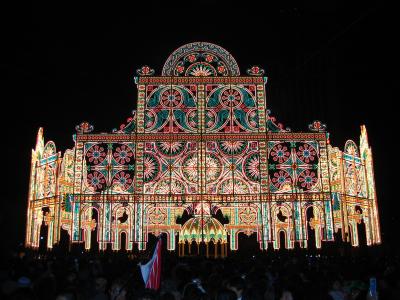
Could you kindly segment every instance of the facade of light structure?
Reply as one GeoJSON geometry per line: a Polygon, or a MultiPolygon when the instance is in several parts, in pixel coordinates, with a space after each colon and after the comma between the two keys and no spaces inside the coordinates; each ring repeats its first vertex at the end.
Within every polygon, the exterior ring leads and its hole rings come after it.
{"type": "Polygon", "coordinates": [[[153,76],[155,71],[146,66],[138,70],[135,80],[138,89],[137,108],[124,124],[110,133],[92,133],[93,127],[87,121],[77,126],[73,148],[60,153],[53,142],[44,143],[43,130],[39,129],[36,146],[32,153],[26,235],[26,245],[34,248],[39,247],[41,226],[47,226],[47,248],[59,242],[62,231],[68,234],[71,243],[84,243],[86,249],[90,249],[94,233],[100,250],[110,247],[115,250],[121,249],[121,236],[126,234],[124,249],[131,250],[136,244],[139,250],[144,250],[150,234],[166,233],[168,250],[175,250],[178,244],[180,254],[190,253],[189,242],[213,243],[221,248],[221,254],[226,255],[227,249],[238,250],[238,233],[255,234],[261,249],[299,246],[305,248],[309,245],[309,233],[314,231],[313,243],[319,249],[323,241],[334,241],[334,235],[357,247],[359,243],[358,223],[365,227],[365,238],[368,245],[379,244],[381,240],[371,149],[368,143],[366,128],[362,125],[359,145],[349,139],[343,151],[331,146],[324,124],[315,120],[309,127],[310,132],[292,132],[276,122],[267,109],[265,93],[266,78],[262,69],[254,67],[247,70],[248,76],[241,76],[237,63],[227,51],[214,44],[199,42],[182,46],[171,54],[164,65],[161,76],[153,76]],[[177,224],[177,220],[186,211],[192,218],[185,224],[177,224]],[[225,225],[214,218],[219,210],[226,219],[225,225]]]}

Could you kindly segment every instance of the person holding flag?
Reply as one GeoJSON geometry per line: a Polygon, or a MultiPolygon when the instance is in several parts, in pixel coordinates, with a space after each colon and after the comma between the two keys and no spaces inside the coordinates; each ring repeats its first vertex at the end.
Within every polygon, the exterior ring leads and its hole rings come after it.
{"type": "Polygon", "coordinates": [[[161,274],[161,266],[162,240],[160,235],[157,242],[154,252],[150,261],[143,265],[139,263],[140,270],[145,284],[145,288],[157,290],[160,288],[161,274]]]}

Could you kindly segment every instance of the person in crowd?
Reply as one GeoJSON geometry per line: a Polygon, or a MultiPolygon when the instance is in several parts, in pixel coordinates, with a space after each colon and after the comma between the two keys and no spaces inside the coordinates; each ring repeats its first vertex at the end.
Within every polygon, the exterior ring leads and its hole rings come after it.
{"type": "Polygon", "coordinates": [[[398,255],[376,255],[372,256],[362,255],[311,255],[307,253],[285,252],[266,253],[254,256],[247,256],[240,253],[232,253],[224,259],[213,259],[199,256],[193,257],[178,257],[173,253],[163,253],[163,271],[161,277],[161,289],[157,291],[146,290],[137,263],[144,260],[140,255],[129,255],[112,252],[62,252],[51,251],[40,255],[35,251],[23,248],[23,253],[16,253],[10,259],[0,265],[0,299],[40,299],[75,300],[88,299],[121,300],[127,299],[168,300],[256,300],[260,299],[271,300],[360,300],[374,300],[369,293],[370,278],[375,276],[378,300],[400,299],[400,261],[398,255]]]}
{"type": "Polygon", "coordinates": [[[331,300],[346,300],[346,295],[339,280],[334,280],[332,286],[332,287],[328,294],[331,300]]]}
{"type": "Polygon", "coordinates": [[[127,296],[126,282],[120,279],[117,279],[113,281],[113,282],[110,289],[110,295],[109,299],[112,300],[125,300],[127,296]]]}
{"type": "Polygon", "coordinates": [[[236,277],[231,278],[228,282],[227,288],[235,292],[237,300],[242,300],[242,298],[245,288],[245,282],[243,278],[239,276],[234,276],[236,277]]]}

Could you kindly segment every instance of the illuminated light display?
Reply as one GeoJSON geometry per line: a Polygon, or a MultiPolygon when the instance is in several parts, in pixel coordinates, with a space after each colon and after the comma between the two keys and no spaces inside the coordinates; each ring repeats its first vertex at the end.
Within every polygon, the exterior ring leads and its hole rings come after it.
{"type": "Polygon", "coordinates": [[[154,76],[155,71],[147,66],[138,69],[135,81],[138,91],[136,111],[121,125],[110,133],[93,133],[94,127],[87,122],[77,125],[74,137],[74,147],[62,153],[57,151],[54,142],[44,142],[43,129],[39,129],[36,146],[32,153],[26,235],[26,247],[39,248],[41,231],[47,230],[46,247],[51,248],[60,241],[62,234],[67,235],[71,243],[83,243],[86,249],[92,249],[95,242],[99,250],[112,249],[145,250],[150,234],[167,234],[167,250],[177,250],[180,255],[195,254],[191,244],[206,245],[206,256],[226,256],[229,251],[239,250],[239,234],[255,235],[261,249],[294,248],[296,244],[303,248],[312,247],[321,248],[323,241],[342,240],[358,247],[360,234],[364,234],[367,245],[381,244],[381,238],[371,149],[369,145],[365,126],[361,126],[360,145],[350,140],[345,145],[343,151],[330,145],[326,125],[319,121],[311,122],[308,132],[294,132],[278,123],[266,107],[265,86],[267,82],[263,69],[253,65],[247,70],[248,76],[241,76],[237,63],[225,49],[211,43],[199,42],[185,45],[174,51],[167,60],[160,76],[154,76]],[[186,222],[178,224],[184,214],[188,217],[186,222]]]}

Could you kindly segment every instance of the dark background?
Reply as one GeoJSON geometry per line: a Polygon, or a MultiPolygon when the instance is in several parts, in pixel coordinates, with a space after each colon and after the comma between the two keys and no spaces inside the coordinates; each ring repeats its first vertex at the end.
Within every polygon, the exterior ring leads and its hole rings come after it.
{"type": "Polygon", "coordinates": [[[163,64],[172,51],[184,44],[196,41],[205,41],[217,44],[228,50],[238,62],[242,74],[254,64],[264,68],[268,77],[267,92],[267,105],[279,122],[295,131],[306,131],[309,123],[317,118],[327,124],[332,144],[343,149],[346,139],[354,139],[358,145],[361,123],[366,125],[374,156],[376,179],[384,246],[394,245],[400,223],[398,219],[398,152],[396,131],[398,110],[394,97],[395,85],[399,81],[395,43],[399,33],[394,9],[381,1],[353,1],[326,3],[330,1],[301,2],[294,6],[284,1],[268,5],[253,1],[227,2],[214,1],[174,2],[141,1],[143,5],[101,4],[90,2],[86,4],[56,1],[58,4],[38,2],[27,5],[19,2],[1,12],[7,18],[2,31],[2,49],[7,51],[0,60],[7,78],[2,83],[3,158],[2,171],[6,178],[0,214],[2,249],[8,251],[24,240],[31,149],[34,147],[38,127],[44,127],[45,141],[53,140],[61,152],[73,147],[72,135],[76,125],[85,119],[93,124],[96,132],[108,132],[125,121],[135,107],[137,91],[133,80],[137,69],[146,64],[157,70],[155,75],[160,75],[163,64]]]}

